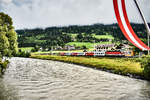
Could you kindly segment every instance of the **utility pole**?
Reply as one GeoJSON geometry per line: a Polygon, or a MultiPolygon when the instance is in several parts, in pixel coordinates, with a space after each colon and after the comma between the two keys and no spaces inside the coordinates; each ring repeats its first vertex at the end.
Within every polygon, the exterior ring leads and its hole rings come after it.
{"type": "Polygon", "coordinates": [[[95,39],[94,41],[94,51],[95,49],[95,39]]]}
{"type": "Polygon", "coordinates": [[[53,46],[51,46],[51,56],[53,53],[53,46]]]}
{"type": "MultiPolygon", "coordinates": [[[[150,37],[150,29],[147,22],[145,17],[144,16],[143,12],[141,10],[137,1],[135,0],[134,1],[139,12],[141,16],[143,21],[144,21],[144,24],[146,28],[147,34],[148,43],[148,47],[150,47],[150,43],[148,42],[150,42],[149,38],[150,40],[149,35],[150,37]]],[[[149,49],[148,51],[148,55],[150,53],[149,49]]]]}

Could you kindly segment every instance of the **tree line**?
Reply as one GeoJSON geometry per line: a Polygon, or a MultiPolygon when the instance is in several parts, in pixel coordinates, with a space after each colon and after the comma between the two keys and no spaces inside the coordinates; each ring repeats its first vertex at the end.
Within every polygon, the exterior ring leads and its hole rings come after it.
{"type": "MultiPolygon", "coordinates": [[[[85,42],[100,41],[95,38],[91,37],[91,34],[102,35],[112,35],[116,41],[120,41],[125,40],[127,39],[125,38],[117,24],[103,25],[105,24],[96,24],[92,25],[86,25],[80,26],[76,25],[60,27],[48,27],[44,29],[41,28],[29,29],[16,30],[17,33],[19,38],[18,37],[19,47],[35,47],[36,45],[40,46],[44,48],[50,48],[51,46],[55,46],[59,45],[60,46],[64,46],[66,43],[74,41],[72,37],[71,38],[71,34],[77,34],[77,42],[85,42]],[[82,34],[83,32],[84,34],[84,35],[82,34]]],[[[142,38],[143,41],[146,42],[146,38],[147,36],[145,28],[143,24],[139,24],[133,23],[131,24],[134,30],[140,38],[142,38]]],[[[106,41],[108,40],[104,40],[102,41],[106,41]]]]}

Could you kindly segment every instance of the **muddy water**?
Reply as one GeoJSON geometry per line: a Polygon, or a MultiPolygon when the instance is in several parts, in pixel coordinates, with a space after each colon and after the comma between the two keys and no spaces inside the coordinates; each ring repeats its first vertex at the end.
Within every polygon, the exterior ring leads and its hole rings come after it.
{"type": "Polygon", "coordinates": [[[113,74],[101,71],[76,65],[68,64],[60,62],[44,60],[31,59],[23,58],[12,58],[9,67],[6,72],[2,79],[1,77],[0,80],[0,100],[150,100],[150,82],[130,78],[113,74]]]}

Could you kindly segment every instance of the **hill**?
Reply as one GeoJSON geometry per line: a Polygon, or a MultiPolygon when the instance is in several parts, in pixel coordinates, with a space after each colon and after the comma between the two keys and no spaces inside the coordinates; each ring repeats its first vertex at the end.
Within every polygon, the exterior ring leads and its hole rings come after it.
{"type": "MultiPolygon", "coordinates": [[[[59,27],[50,27],[43,29],[42,28],[30,29],[16,30],[18,37],[19,47],[32,47],[39,46],[45,48],[51,48],[51,46],[64,46],[67,44],[80,43],[81,44],[86,42],[87,43],[103,43],[110,42],[110,40],[113,42],[117,42],[119,41],[126,40],[117,24],[103,25],[105,24],[93,24],[95,25],[91,25],[77,26],[78,25],[59,27]]],[[[146,38],[147,36],[144,25],[142,24],[137,24],[133,23],[131,24],[134,30],[141,39],[145,42],[146,42],[146,38]]]]}

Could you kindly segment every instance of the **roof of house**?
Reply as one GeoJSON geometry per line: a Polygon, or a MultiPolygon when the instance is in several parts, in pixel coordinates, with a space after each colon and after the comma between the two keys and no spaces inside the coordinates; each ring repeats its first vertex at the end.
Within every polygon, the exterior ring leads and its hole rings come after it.
{"type": "Polygon", "coordinates": [[[114,44],[102,44],[94,46],[97,48],[101,48],[106,47],[104,48],[109,47],[113,47],[117,45],[114,44]]]}

